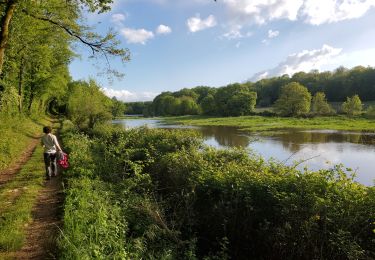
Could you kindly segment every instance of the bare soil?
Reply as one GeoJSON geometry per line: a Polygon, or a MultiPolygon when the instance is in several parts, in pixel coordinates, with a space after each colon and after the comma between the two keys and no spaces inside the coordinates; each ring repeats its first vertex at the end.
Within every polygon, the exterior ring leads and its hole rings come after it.
{"type": "Polygon", "coordinates": [[[32,214],[33,220],[26,229],[26,241],[24,246],[12,256],[16,259],[20,259],[24,260],[31,259],[57,259],[57,248],[56,241],[60,231],[63,199],[62,186],[62,180],[61,175],[56,177],[52,177],[51,180],[46,181],[45,187],[40,191],[36,205],[34,206],[32,214]]]}

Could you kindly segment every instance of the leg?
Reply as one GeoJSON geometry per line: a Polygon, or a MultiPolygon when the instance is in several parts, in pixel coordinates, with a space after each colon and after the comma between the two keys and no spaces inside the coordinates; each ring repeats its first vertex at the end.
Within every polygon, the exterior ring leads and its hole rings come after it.
{"type": "Polygon", "coordinates": [[[51,170],[52,176],[57,176],[57,168],[56,157],[56,153],[52,153],[50,154],[51,164],[51,170]]]}
{"type": "Polygon", "coordinates": [[[42,154],[44,155],[45,170],[46,172],[46,179],[50,179],[51,174],[50,167],[51,162],[50,157],[51,156],[47,153],[42,154]]]}

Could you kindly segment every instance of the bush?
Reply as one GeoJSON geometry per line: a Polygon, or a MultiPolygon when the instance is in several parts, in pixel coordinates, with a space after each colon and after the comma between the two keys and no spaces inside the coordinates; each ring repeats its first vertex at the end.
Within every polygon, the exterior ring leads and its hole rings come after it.
{"type": "Polygon", "coordinates": [[[365,116],[366,118],[371,119],[375,119],[375,106],[369,106],[366,111],[365,116]]]}
{"type": "Polygon", "coordinates": [[[348,116],[352,116],[361,114],[362,112],[363,106],[361,101],[358,95],[354,95],[353,97],[347,97],[347,101],[342,104],[342,111],[348,115],[348,116]]]}
{"type": "MultiPolygon", "coordinates": [[[[311,171],[300,171],[273,161],[267,162],[256,155],[244,150],[219,150],[205,147],[193,132],[141,128],[127,131],[111,131],[98,129],[90,140],[83,136],[71,136],[67,143],[72,147],[81,148],[90,156],[91,160],[84,160],[84,155],[73,153],[72,169],[89,168],[92,174],[86,176],[99,179],[102,184],[92,181],[93,185],[76,187],[74,207],[70,214],[79,214],[80,195],[85,205],[85,194],[96,191],[100,196],[92,195],[90,208],[82,208],[83,213],[98,208],[115,215],[114,223],[120,215],[123,220],[119,227],[126,235],[116,233],[112,223],[100,222],[107,217],[96,220],[93,213],[75,222],[68,222],[67,230],[76,225],[82,225],[78,230],[90,229],[92,223],[99,226],[92,229],[102,234],[108,228],[109,234],[126,241],[126,245],[113,244],[114,251],[107,251],[104,241],[94,240],[90,246],[77,241],[73,243],[80,252],[94,252],[91,248],[98,248],[99,255],[116,252],[125,253],[133,259],[250,259],[369,259],[374,257],[375,242],[373,238],[375,203],[375,189],[358,184],[339,166],[331,170],[311,171]],[[91,191],[79,194],[78,189],[91,191]],[[93,220],[85,222],[85,218],[93,220]]],[[[72,232],[67,232],[68,241],[83,240],[72,232]]],[[[113,242],[103,234],[104,239],[110,246],[113,242]]]]}

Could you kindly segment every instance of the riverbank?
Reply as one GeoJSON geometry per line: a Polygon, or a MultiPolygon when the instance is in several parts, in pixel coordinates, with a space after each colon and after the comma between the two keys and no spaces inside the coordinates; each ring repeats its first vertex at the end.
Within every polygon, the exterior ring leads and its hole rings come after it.
{"type": "Polygon", "coordinates": [[[96,126],[90,137],[78,132],[71,122],[65,121],[61,136],[70,158],[70,168],[65,172],[66,184],[64,210],[64,223],[59,241],[60,259],[120,258],[125,259],[280,259],[303,258],[346,259],[352,257],[364,259],[374,256],[373,224],[370,218],[375,209],[374,188],[361,185],[348,176],[345,168],[338,166],[328,170],[309,171],[263,159],[242,149],[217,149],[210,147],[203,148],[203,140],[190,131],[181,130],[169,131],[151,128],[132,128],[126,130],[108,125],[96,126]],[[300,237],[294,234],[307,234],[300,237]]]}
{"type": "Polygon", "coordinates": [[[278,117],[247,116],[237,117],[218,117],[196,116],[182,116],[178,117],[164,117],[162,119],[169,123],[175,123],[187,125],[204,126],[231,126],[240,128],[241,130],[252,131],[270,131],[289,128],[302,129],[314,129],[337,130],[362,131],[375,132],[375,120],[367,119],[359,117],[351,118],[343,116],[322,117],[310,118],[278,117]]]}

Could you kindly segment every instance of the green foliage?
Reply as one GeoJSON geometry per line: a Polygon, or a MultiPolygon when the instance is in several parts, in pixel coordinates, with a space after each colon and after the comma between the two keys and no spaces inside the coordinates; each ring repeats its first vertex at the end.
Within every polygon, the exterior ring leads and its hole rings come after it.
{"type": "Polygon", "coordinates": [[[247,115],[254,111],[256,103],[257,96],[256,92],[239,92],[231,97],[228,101],[228,108],[231,112],[232,117],[233,116],[240,116],[247,115]]]}
{"type": "Polygon", "coordinates": [[[373,119],[375,119],[375,106],[369,106],[366,111],[366,115],[365,113],[366,118],[373,119]]]}
{"type": "Polygon", "coordinates": [[[298,83],[292,82],[282,87],[281,93],[279,99],[275,103],[275,107],[276,111],[285,116],[291,116],[289,115],[296,116],[306,114],[310,111],[311,99],[311,95],[306,88],[298,83]]]}
{"type": "Polygon", "coordinates": [[[126,106],[124,102],[117,100],[114,96],[112,99],[112,115],[113,117],[117,117],[124,116],[126,110],[126,106]]]}
{"type": "Polygon", "coordinates": [[[312,112],[317,115],[328,115],[333,113],[333,109],[332,108],[328,103],[324,93],[322,92],[316,92],[312,99],[312,112]]]}
{"type": "Polygon", "coordinates": [[[330,170],[312,171],[300,171],[273,161],[267,162],[256,155],[243,150],[220,150],[205,147],[193,132],[141,128],[127,131],[106,127],[96,127],[92,138],[88,139],[76,134],[66,134],[65,140],[72,149],[81,149],[82,153],[71,153],[72,165],[69,174],[74,193],[68,193],[70,219],[63,231],[65,244],[62,253],[79,252],[75,257],[94,256],[93,252],[99,256],[123,254],[132,259],[257,259],[261,258],[268,259],[364,259],[373,257],[375,245],[373,238],[375,203],[375,191],[373,187],[366,187],[355,182],[350,175],[339,166],[330,170]],[[90,180],[73,172],[80,168],[91,168],[90,180]],[[124,233],[124,237],[113,227],[117,225],[124,233]],[[95,209],[100,213],[96,220],[93,213],[95,209]],[[95,237],[98,232],[103,241],[95,237]],[[110,239],[109,233],[113,235],[116,239],[110,239]],[[81,160],[88,155],[90,160],[81,160]]]}
{"type": "Polygon", "coordinates": [[[111,110],[112,102],[108,97],[106,97],[97,84],[91,79],[88,83],[80,81],[71,83],[69,85],[69,94],[67,102],[67,106],[68,114],[69,118],[81,129],[89,128],[93,128],[96,124],[104,122],[112,118],[111,110]]]}
{"type": "Polygon", "coordinates": [[[217,109],[216,108],[215,100],[213,96],[213,95],[210,94],[208,95],[202,99],[201,103],[202,113],[205,115],[213,115],[215,114],[217,109]]]}
{"type": "Polygon", "coordinates": [[[358,115],[362,113],[363,106],[361,101],[358,95],[355,95],[351,97],[347,97],[347,98],[346,102],[343,103],[341,108],[343,112],[350,116],[358,115]]]}
{"type": "Polygon", "coordinates": [[[152,105],[152,104],[151,100],[150,102],[129,102],[125,103],[126,105],[126,112],[124,113],[131,115],[141,115],[147,113],[148,108],[152,105]]]}
{"type": "Polygon", "coordinates": [[[9,115],[0,115],[0,171],[8,167],[19,158],[20,154],[31,144],[32,138],[30,137],[35,137],[39,136],[42,132],[41,125],[47,125],[51,123],[44,118],[29,118],[22,116],[17,115],[12,117],[9,115]]]}
{"type": "Polygon", "coordinates": [[[126,249],[125,234],[127,230],[126,222],[124,223],[121,217],[121,210],[119,205],[113,204],[112,198],[114,195],[108,185],[98,180],[93,180],[82,177],[77,179],[72,179],[68,184],[69,189],[67,191],[64,207],[63,230],[58,243],[61,251],[61,259],[131,259],[126,249]]]}

